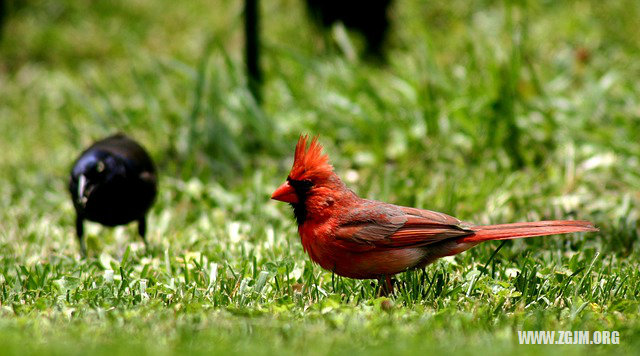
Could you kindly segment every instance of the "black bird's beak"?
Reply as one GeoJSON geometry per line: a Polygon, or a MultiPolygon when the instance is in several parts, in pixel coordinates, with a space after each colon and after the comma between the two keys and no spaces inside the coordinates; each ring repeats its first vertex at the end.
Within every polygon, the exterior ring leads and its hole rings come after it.
{"type": "Polygon", "coordinates": [[[85,197],[85,191],[87,184],[87,180],[85,176],[84,175],[80,175],[78,181],[78,190],[77,194],[78,204],[79,204],[84,207],[87,201],[87,197],[85,197]]]}

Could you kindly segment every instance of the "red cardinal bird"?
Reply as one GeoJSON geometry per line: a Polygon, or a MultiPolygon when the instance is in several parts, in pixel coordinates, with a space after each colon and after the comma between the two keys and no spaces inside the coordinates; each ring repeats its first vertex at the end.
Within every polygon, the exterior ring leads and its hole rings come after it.
{"type": "Polygon", "coordinates": [[[360,198],[342,182],[328,162],[328,156],[322,153],[322,147],[314,137],[307,150],[307,136],[301,136],[296,147],[293,166],[286,181],[271,195],[272,199],[290,203],[293,209],[303,247],[313,261],[325,269],[345,277],[361,279],[385,279],[388,292],[392,291],[390,276],[409,269],[423,267],[442,257],[454,255],[469,249],[484,241],[510,239],[599,230],[587,221],[558,220],[492,225],[475,225],[463,222],[451,216],[438,212],[394,205],[360,198]]]}

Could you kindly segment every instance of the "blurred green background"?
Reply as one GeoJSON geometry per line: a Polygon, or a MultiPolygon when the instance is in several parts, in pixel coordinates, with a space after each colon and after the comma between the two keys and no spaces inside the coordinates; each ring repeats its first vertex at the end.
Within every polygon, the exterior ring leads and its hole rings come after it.
{"type": "Polygon", "coordinates": [[[452,352],[541,353],[633,353],[640,349],[638,223],[640,200],[640,3],[636,1],[396,1],[389,12],[392,23],[385,65],[361,60],[362,37],[339,26],[324,35],[308,20],[302,1],[261,1],[262,25],[263,104],[258,105],[247,89],[243,55],[242,1],[92,0],[12,0],[8,4],[0,45],[0,338],[3,353],[105,354],[124,353],[154,354],[232,352],[312,354],[452,352]],[[588,219],[602,229],[599,233],[510,241],[491,259],[499,243],[487,243],[421,271],[402,273],[389,311],[370,282],[341,279],[312,265],[304,253],[288,206],[269,201],[269,195],[286,177],[299,134],[318,135],[338,173],[361,197],[441,211],[475,223],[499,223],[539,219],[588,219]],[[66,190],[69,169],[76,156],[93,141],[116,131],[126,132],[147,147],[159,166],[160,194],[148,220],[152,252],[146,254],[133,226],[111,229],[88,225],[89,260],[80,260],[73,227],[74,211],[66,190]],[[620,330],[620,346],[526,346],[518,345],[517,330],[620,330]]]}

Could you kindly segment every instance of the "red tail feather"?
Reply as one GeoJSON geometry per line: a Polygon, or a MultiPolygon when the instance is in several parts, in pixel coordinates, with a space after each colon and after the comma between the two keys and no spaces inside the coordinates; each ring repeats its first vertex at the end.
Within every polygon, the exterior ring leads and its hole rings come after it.
{"type": "Polygon", "coordinates": [[[480,226],[476,226],[471,229],[476,230],[475,234],[460,238],[457,242],[479,242],[493,240],[501,240],[560,234],[577,232],[600,231],[587,221],[557,220],[552,221],[544,221],[506,224],[480,226]]]}

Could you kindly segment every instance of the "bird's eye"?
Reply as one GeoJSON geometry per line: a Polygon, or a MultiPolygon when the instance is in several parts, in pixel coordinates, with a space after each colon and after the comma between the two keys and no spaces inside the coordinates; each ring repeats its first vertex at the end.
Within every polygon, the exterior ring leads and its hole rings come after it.
{"type": "Polygon", "coordinates": [[[104,162],[100,161],[99,161],[96,166],[96,170],[98,173],[102,173],[105,169],[105,165],[104,162]]]}
{"type": "Polygon", "coordinates": [[[289,178],[288,177],[289,184],[294,187],[295,190],[296,188],[296,191],[305,192],[309,190],[314,185],[312,181],[307,179],[303,180],[297,180],[289,178]]]}

